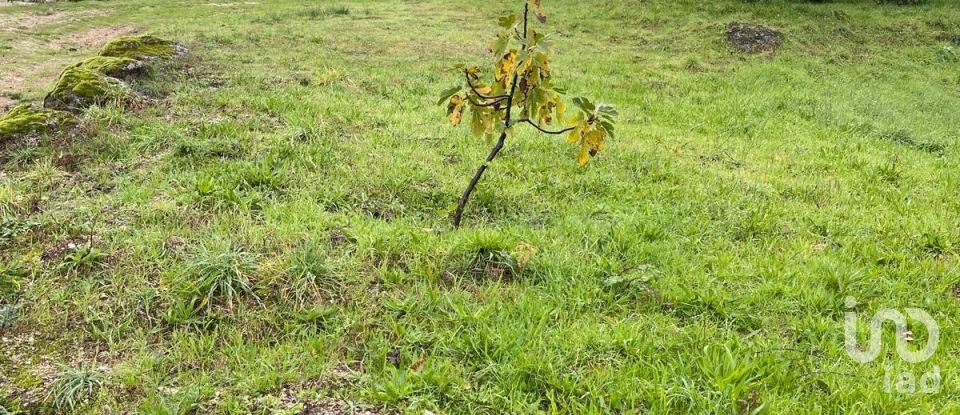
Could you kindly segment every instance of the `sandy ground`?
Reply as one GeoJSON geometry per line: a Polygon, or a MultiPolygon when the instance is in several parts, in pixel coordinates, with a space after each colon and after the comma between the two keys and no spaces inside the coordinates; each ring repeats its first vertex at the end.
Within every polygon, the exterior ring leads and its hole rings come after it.
{"type": "MultiPolygon", "coordinates": [[[[30,31],[36,27],[69,22],[74,22],[102,14],[102,12],[60,12],[47,9],[26,7],[22,13],[0,15],[0,32],[12,33],[15,40],[9,43],[10,49],[0,51],[0,65],[6,66],[0,72],[0,110],[15,104],[16,100],[12,98],[27,91],[36,91],[46,87],[54,81],[64,66],[78,59],[79,55],[90,55],[110,40],[118,36],[137,33],[139,29],[128,25],[97,27],[74,33],[63,34],[51,40],[43,40],[31,35],[30,31]],[[40,53],[50,57],[39,63],[18,62],[20,56],[35,55],[40,53]]],[[[2,6],[18,5],[24,3],[9,3],[4,0],[0,0],[2,6]]]]}

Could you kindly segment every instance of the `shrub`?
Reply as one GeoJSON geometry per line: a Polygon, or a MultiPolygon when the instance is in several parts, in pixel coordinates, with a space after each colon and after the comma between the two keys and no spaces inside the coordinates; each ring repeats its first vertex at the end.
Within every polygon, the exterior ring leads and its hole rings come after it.
{"type": "Polygon", "coordinates": [[[498,21],[500,30],[491,48],[495,59],[492,82],[486,83],[479,68],[456,64],[455,69],[462,72],[465,82],[443,92],[438,104],[447,103],[448,118],[453,125],[460,125],[466,110],[470,109],[470,126],[474,136],[492,138],[499,135],[496,143],[465,189],[453,214],[453,226],[459,227],[463,212],[471,194],[487,168],[503,148],[507,138],[517,124],[526,124],[545,134],[567,135],[569,143],[579,146],[578,162],[582,166],[605,147],[607,137],[613,138],[615,109],[611,106],[593,103],[585,98],[575,98],[571,101],[577,109],[571,118],[566,115],[567,104],[562,100],[562,89],[555,86],[551,78],[552,39],[548,35],[531,28],[528,21],[531,12],[541,24],[547,21],[541,6],[542,0],[527,0],[522,16],[511,14],[500,17],[498,21]],[[555,121],[568,127],[558,130],[546,129],[555,121]]]}

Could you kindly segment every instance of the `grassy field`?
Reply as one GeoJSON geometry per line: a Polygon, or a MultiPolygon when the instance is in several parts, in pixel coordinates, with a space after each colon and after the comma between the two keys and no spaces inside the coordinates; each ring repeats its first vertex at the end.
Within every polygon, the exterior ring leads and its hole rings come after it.
{"type": "MultiPolygon", "coordinates": [[[[574,96],[587,95],[618,106],[618,137],[584,169],[576,165],[577,148],[527,129],[512,137],[477,189],[460,231],[450,227],[448,214],[490,145],[448,125],[437,95],[459,80],[448,68],[457,63],[486,65],[497,16],[523,7],[516,1],[473,2],[460,0],[319,2],[115,0],[0,6],[0,91],[9,103],[38,101],[62,67],[93,54],[110,36],[137,31],[177,40],[191,48],[188,56],[160,68],[142,85],[143,105],[92,107],[73,131],[5,145],[0,156],[0,404],[12,413],[392,413],[546,413],[851,414],[960,412],[960,157],[960,9],[953,0],[932,0],[921,6],[878,5],[868,0],[821,4],[779,1],[544,1],[556,45],[555,78],[574,96]],[[884,351],[876,361],[859,364],[844,350],[844,313],[858,312],[861,344],[866,344],[868,319],[880,309],[924,308],[940,325],[939,349],[925,363],[905,363],[894,350],[894,326],[886,325],[884,351]],[[723,34],[733,20],[769,25],[786,34],[778,52],[748,55],[732,52],[723,34]],[[937,393],[885,390],[907,372],[918,378],[934,370],[942,375],[937,393]]],[[[929,336],[922,324],[909,320],[915,346],[929,336]]]]}

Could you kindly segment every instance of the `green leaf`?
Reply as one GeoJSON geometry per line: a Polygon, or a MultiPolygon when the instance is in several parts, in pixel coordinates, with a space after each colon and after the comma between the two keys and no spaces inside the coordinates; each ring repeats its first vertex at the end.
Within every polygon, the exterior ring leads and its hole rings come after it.
{"type": "Polygon", "coordinates": [[[581,97],[577,97],[572,100],[573,104],[585,112],[589,114],[593,114],[596,109],[595,105],[586,98],[581,97]]]}
{"type": "Polygon", "coordinates": [[[517,17],[514,13],[509,15],[500,17],[498,20],[498,25],[505,29],[509,29],[513,28],[516,24],[517,20],[517,17]]]}
{"type": "Polygon", "coordinates": [[[601,121],[600,124],[601,128],[605,130],[607,134],[608,135],[612,138],[615,138],[614,129],[614,127],[610,122],[606,121],[601,121]]]}
{"type": "Polygon", "coordinates": [[[509,44],[509,37],[502,33],[497,37],[497,40],[491,45],[491,49],[494,55],[498,57],[504,55],[509,44]]]}
{"type": "Polygon", "coordinates": [[[618,114],[617,110],[612,105],[606,104],[600,104],[598,107],[597,112],[605,114],[611,116],[617,116],[618,114]]]}
{"type": "Polygon", "coordinates": [[[447,101],[451,97],[461,91],[462,87],[460,86],[456,86],[442,92],[440,98],[437,103],[437,105],[441,105],[447,101]]]}

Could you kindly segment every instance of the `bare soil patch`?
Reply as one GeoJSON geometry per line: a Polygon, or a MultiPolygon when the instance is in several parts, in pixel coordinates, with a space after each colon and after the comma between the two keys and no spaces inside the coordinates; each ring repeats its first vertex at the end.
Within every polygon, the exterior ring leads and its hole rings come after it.
{"type": "Polygon", "coordinates": [[[0,26],[6,31],[13,32],[21,30],[27,30],[34,27],[50,23],[57,21],[64,17],[62,13],[50,11],[48,12],[35,13],[16,15],[0,16],[0,26]]]}
{"type": "Polygon", "coordinates": [[[30,13],[0,15],[0,30],[10,32],[18,32],[26,30],[30,30],[39,26],[60,22],[69,21],[76,21],[80,19],[104,14],[103,12],[93,11],[76,12],[72,13],[62,12],[47,9],[45,10],[37,10],[30,13]]]}
{"type": "Polygon", "coordinates": [[[23,89],[24,78],[16,73],[14,72],[8,72],[0,76],[0,99],[9,99],[3,95],[10,95],[16,93],[21,89],[23,89]]]}
{"type": "Polygon", "coordinates": [[[783,34],[777,30],[767,27],[748,23],[736,22],[732,22],[727,27],[726,35],[728,43],[731,48],[743,53],[752,53],[771,52],[776,50],[781,46],[783,39],[783,34]]]}
{"type": "Polygon", "coordinates": [[[7,111],[11,107],[17,103],[17,101],[11,98],[1,95],[0,96],[0,114],[1,114],[7,111]]]}
{"type": "Polygon", "coordinates": [[[29,5],[37,5],[47,3],[53,3],[53,0],[47,1],[34,1],[30,2],[26,1],[12,1],[0,2],[0,7],[8,6],[29,5]]]}
{"type": "Polygon", "coordinates": [[[112,39],[122,35],[129,35],[137,33],[138,29],[132,26],[123,25],[125,26],[100,27],[91,29],[84,33],[77,35],[76,34],[62,37],[51,42],[50,46],[56,48],[63,48],[67,49],[72,48],[82,49],[93,48],[98,48],[102,46],[112,39]]]}

